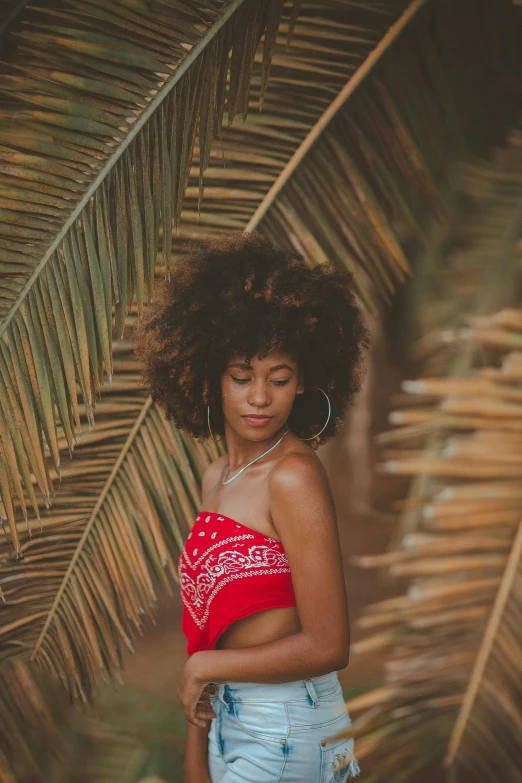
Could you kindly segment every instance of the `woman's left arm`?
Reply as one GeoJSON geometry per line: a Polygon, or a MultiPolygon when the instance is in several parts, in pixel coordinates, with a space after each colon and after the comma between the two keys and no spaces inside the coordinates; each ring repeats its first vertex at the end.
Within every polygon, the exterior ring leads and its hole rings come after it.
{"type": "Polygon", "coordinates": [[[187,720],[201,726],[195,711],[202,690],[208,682],[233,680],[246,682],[274,683],[305,679],[345,668],[349,658],[349,621],[343,568],[335,510],[326,472],[317,455],[286,454],[270,474],[269,485],[272,518],[288,557],[301,628],[300,632],[276,641],[247,648],[201,651],[193,654],[187,662],[179,685],[178,695],[183,704],[187,720]]]}

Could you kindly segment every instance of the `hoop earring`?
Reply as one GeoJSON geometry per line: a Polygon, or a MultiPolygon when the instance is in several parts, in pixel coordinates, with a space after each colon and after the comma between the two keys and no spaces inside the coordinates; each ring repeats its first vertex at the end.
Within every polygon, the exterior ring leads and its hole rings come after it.
{"type": "Polygon", "coordinates": [[[328,414],[326,422],[322,428],[318,433],[311,437],[307,438],[299,438],[297,435],[298,439],[305,441],[309,440],[313,440],[319,436],[324,430],[328,424],[330,419],[331,413],[331,404],[328,395],[319,387],[314,387],[323,393],[327,400],[328,404],[328,414]]]}
{"type": "Polygon", "coordinates": [[[221,442],[223,438],[222,437],[218,439],[213,434],[211,430],[210,423],[210,408],[208,404],[207,406],[207,418],[210,435],[215,441],[216,442],[221,442]]]}

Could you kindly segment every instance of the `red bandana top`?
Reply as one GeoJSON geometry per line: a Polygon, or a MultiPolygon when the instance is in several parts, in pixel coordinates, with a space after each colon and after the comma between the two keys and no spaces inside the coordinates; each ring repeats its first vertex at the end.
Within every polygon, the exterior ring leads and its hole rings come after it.
{"type": "Polygon", "coordinates": [[[200,511],[188,536],[178,562],[178,569],[183,606],[182,629],[187,639],[187,653],[191,655],[198,650],[214,649],[221,634],[234,622],[262,610],[296,605],[288,560],[282,543],[216,512],[200,511]]]}

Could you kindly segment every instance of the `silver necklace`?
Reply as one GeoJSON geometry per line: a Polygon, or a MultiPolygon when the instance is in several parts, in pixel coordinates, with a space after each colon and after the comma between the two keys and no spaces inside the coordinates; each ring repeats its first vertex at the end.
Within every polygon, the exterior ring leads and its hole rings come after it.
{"type": "Polygon", "coordinates": [[[267,454],[272,450],[281,442],[284,437],[289,431],[289,429],[287,429],[275,444],[261,454],[253,460],[244,466],[236,473],[230,478],[225,480],[224,478],[222,481],[222,485],[228,484],[236,478],[248,467],[260,459],[267,454]]]}

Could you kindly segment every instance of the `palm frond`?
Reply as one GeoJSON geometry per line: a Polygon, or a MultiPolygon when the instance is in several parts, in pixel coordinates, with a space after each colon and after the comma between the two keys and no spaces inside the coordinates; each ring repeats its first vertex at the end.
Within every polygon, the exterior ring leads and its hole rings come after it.
{"type": "MultiPolygon", "coordinates": [[[[182,252],[188,238],[197,238],[228,227],[259,228],[277,242],[293,247],[314,263],[346,264],[355,274],[359,295],[370,306],[375,294],[390,298],[397,284],[408,275],[413,246],[426,247],[433,217],[443,218],[453,187],[451,171],[454,162],[467,157],[478,139],[492,141],[487,128],[477,132],[477,121],[483,109],[479,89],[483,65],[495,53],[500,67],[495,75],[497,95],[504,93],[513,63],[514,29],[511,6],[487,3],[475,29],[467,24],[472,8],[466,2],[388,5],[389,18],[360,3],[360,15],[335,16],[341,4],[325,2],[319,11],[311,4],[303,3],[292,37],[291,57],[280,59],[286,28],[283,23],[273,58],[270,93],[260,116],[251,112],[242,127],[222,130],[225,158],[234,163],[228,171],[210,159],[205,192],[205,208],[200,218],[196,204],[197,182],[190,180],[180,234],[173,243],[174,252],[182,252]],[[468,70],[454,68],[461,46],[476,54],[468,60],[468,70]],[[498,56],[499,40],[505,40],[504,57],[498,56]],[[491,54],[483,52],[491,44],[491,54]]],[[[259,92],[254,78],[252,94],[255,101],[259,92]]]]}
{"type": "Polygon", "coordinates": [[[71,712],[65,694],[56,677],[49,677],[36,666],[20,659],[12,659],[0,665],[0,735],[2,739],[0,754],[0,780],[4,783],[17,783],[30,780],[41,783],[51,780],[55,783],[117,783],[139,783],[152,751],[131,728],[119,727],[112,722],[77,712],[71,712]]]}
{"type": "MultiPolygon", "coordinates": [[[[106,679],[121,668],[123,649],[133,650],[132,637],[143,632],[144,623],[154,619],[156,592],[152,576],[167,592],[178,578],[175,563],[199,506],[199,487],[203,470],[220,452],[215,444],[194,442],[166,420],[139,386],[139,371],[129,342],[115,344],[115,379],[98,406],[96,427],[83,435],[82,442],[69,466],[62,469],[63,483],[50,508],[42,514],[38,534],[24,537],[18,557],[5,537],[0,545],[2,616],[0,659],[24,652],[37,660],[44,669],[58,673],[72,701],[88,700],[101,676],[106,679]]],[[[26,523],[17,521],[17,532],[20,536],[26,523]]],[[[81,422],[86,422],[87,410],[81,409],[81,422]]]]}
{"type": "MultiPolygon", "coordinates": [[[[64,415],[55,429],[55,415],[45,420],[46,409],[52,409],[52,391],[58,388],[63,409],[75,404],[81,439],[68,469],[60,468],[60,490],[40,518],[40,533],[34,536],[25,510],[23,489],[16,470],[0,486],[6,505],[12,496],[18,501],[5,510],[10,524],[3,541],[0,555],[4,564],[2,647],[4,659],[21,652],[36,658],[47,670],[58,673],[71,699],[88,700],[100,676],[112,676],[119,669],[123,649],[132,649],[132,634],[141,631],[143,619],[153,617],[155,594],[148,568],[150,564],[158,580],[169,590],[169,577],[176,579],[174,559],[193,518],[199,499],[199,481],[205,464],[220,453],[214,447],[190,443],[162,418],[139,387],[139,374],[130,357],[121,352],[129,346],[116,343],[113,382],[107,391],[99,381],[104,401],[97,404],[97,424],[92,427],[90,398],[82,386],[80,403],[58,385],[62,360],[71,389],[75,383],[74,366],[89,365],[91,344],[99,348],[95,309],[84,307],[83,292],[97,283],[97,294],[107,303],[111,287],[96,260],[114,261],[114,248],[127,240],[127,227],[117,224],[115,245],[111,244],[105,211],[87,207],[86,234],[74,232],[63,240],[62,266],[56,279],[46,270],[49,283],[35,299],[36,314],[26,307],[27,321],[12,319],[22,371],[12,362],[16,382],[26,391],[27,405],[19,401],[19,386],[9,385],[6,397],[22,423],[25,415],[36,429],[36,416],[30,417],[30,401],[35,400],[50,437],[43,450],[45,459],[59,454],[72,436],[73,424],[64,415]],[[40,378],[53,379],[54,389],[39,388],[40,378]],[[94,249],[93,227],[100,228],[94,249]],[[82,433],[82,424],[91,424],[90,432],[82,433]],[[19,544],[27,528],[29,537],[19,544]],[[63,285],[72,280],[69,293],[63,285]],[[46,332],[48,314],[52,328],[46,332]],[[101,255],[99,241],[105,239],[101,255]]],[[[14,427],[5,440],[5,454],[13,459],[23,453],[24,443],[14,427]]],[[[34,506],[37,475],[25,470],[25,486],[34,506]]],[[[116,182],[118,198],[125,198],[127,180],[116,182]]],[[[153,163],[153,174],[162,159],[158,156],[153,163]]],[[[231,86],[236,100],[241,91],[231,86]]],[[[42,474],[48,469],[44,460],[42,474]]]]}
{"type": "Polygon", "coordinates": [[[28,0],[3,0],[3,4],[0,8],[0,52],[3,52],[3,41],[1,40],[15,23],[21,14],[28,2],[28,0]]]}
{"type": "Polygon", "coordinates": [[[20,547],[13,505],[15,496],[26,514],[23,487],[38,518],[38,505],[29,475],[34,474],[37,488],[49,506],[52,484],[44,455],[44,440],[60,477],[55,407],[71,454],[81,425],[78,402],[78,384],[90,425],[94,422],[95,401],[104,375],[112,378],[111,330],[113,302],[116,330],[121,337],[128,308],[135,298],[139,314],[152,291],[160,227],[168,227],[162,247],[168,274],[171,226],[179,221],[197,130],[200,134],[200,170],[206,168],[205,152],[222,121],[230,49],[229,117],[247,113],[251,66],[257,44],[265,28],[265,79],[283,0],[186,3],[182,14],[167,3],[156,3],[152,12],[142,0],[129,0],[109,6],[96,0],[80,4],[67,0],[57,8],[42,6],[32,11],[22,32],[10,74],[0,76],[0,90],[10,97],[0,113],[0,318],[0,368],[5,386],[0,392],[1,471],[4,476],[0,490],[15,549],[20,547]]]}
{"type": "MultiPolygon", "coordinates": [[[[407,498],[408,509],[419,520],[417,528],[405,533],[398,548],[382,555],[359,557],[356,562],[363,567],[388,568],[392,575],[409,579],[408,592],[366,608],[360,624],[369,634],[353,647],[356,654],[372,649],[382,651],[386,659],[386,683],[349,703],[349,709],[362,712],[357,721],[361,732],[358,755],[372,767],[371,781],[390,779],[416,780],[428,767],[444,764],[455,769],[457,780],[516,780],[521,761],[519,735],[522,680],[518,659],[521,600],[522,439],[522,311],[508,307],[492,315],[473,315],[441,333],[447,350],[452,349],[453,370],[440,377],[429,376],[404,383],[405,405],[391,416],[397,430],[384,434],[383,470],[425,478],[421,494],[407,498]],[[436,431],[439,438],[426,447],[425,434],[436,431]]],[[[503,155],[496,158],[496,171],[486,166],[483,208],[493,190],[497,192],[495,219],[488,223],[483,209],[478,212],[488,243],[485,247],[497,274],[503,267],[516,297],[520,276],[504,257],[508,248],[513,253],[522,228],[513,218],[522,203],[521,187],[512,175],[520,166],[520,130],[513,130],[503,155]],[[496,254],[491,225],[498,223],[496,254]],[[501,200],[497,197],[503,181],[506,186],[501,200]],[[497,182],[495,188],[489,188],[488,177],[497,182]]],[[[474,215],[468,225],[470,237],[482,233],[474,215]]],[[[483,278],[493,271],[480,269],[483,278]]]]}
{"type": "Polygon", "coordinates": [[[445,760],[447,765],[456,767],[457,780],[515,780],[522,760],[519,734],[522,679],[518,658],[522,596],[520,590],[522,547],[522,446],[522,311],[515,309],[484,318],[478,330],[472,326],[454,335],[459,344],[471,341],[488,350],[489,362],[469,376],[418,381],[416,391],[424,405],[426,416],[439,421],[439,406],[432,401],[442,399],[446,419],[442,449],[435,458],[406,447],[405,467],[419,460],[434,482],[432,493],[425,500],[422,529],[406,536],[399,551],[360,559],[358,564],[370,567],[390,566],[391,573],[412,579],[407,594],[369,607],[360,623],[373,633],[354,650],[381,649],[387,657],[387,688],[349,704],[352,709],[374,705],[359,746],[359,754],[368,752],[386,774],[375,773],[371,780],[389,779],[400,766],[404,780],[415,780],[422,769],[445,760]],[[377,742],[381,731],[386,732],[386,743],[377,742]]]}
{"type": "MultiPolygon", "coordinates": [[[[519,122],[508,134],[505,147],[494,149],[493,160],[473,159],[460,169],[459,181],[455,185],[455,199],[460,205],[432,248],[430,263],[419,271],[414,309],[419,315],[417,322],[419,336],[414,347],[415,358],[422,360],[424,373],[431,375],[443,373],[457,378],[472,368],[478,347],[472,342],[456,349],[450,339],[446,339],[461,323],[463,313],[473,313],[478,316],[504,306],[516,304],[520,257],[518,242],[522,234],[522,188],[516,172],[520,169],[519,152],[522,136],[519,122]]],[[[409,425],[403,432],[409,431],[412,437],[424,437],[423,450],[425,455],[439,453],[448,417],[444,409],[439,411],[440,429],[433,418],[423,421],[415,410],[407,409],[394,414],[394,423],[409,425]]],[[[419,514],[425,494],[430,492],[431,478],[420,469],[411,483],[405,508],[391,542],[391,548],[395,548],[404,536],[416,530],[421,521],[419,514]]],[[[400,436],[398,429],[381,436],[382,443],[400,436]]]]}
{"type": "MultiPolygon", "coordinates": [[[[347,3],[331,0],[319,12],[314,4],[302,7],[303,18],[294,31],[295,55],[282,59],[284,28],[276,41],[280,4],[270,3],[262,20],[227,6],[230,22],[204,8],[203,17],[209,26],[198,43],[196,3],[192,25],[173,16],[157,37],[163,16],[148,18],[139,39],[142,68],[128,66],[121,37],[128,34],[135,49],[140,4],[108,11],[92,0],[88,13],[67,0],[66,10],[51,10],[51,21],[67,22],[68,38],[59,24],[49,26],[49,12],[31,22],[19,50],[25,62],[0,82],[14,102],[0,121],[0,155],[4,155],[6,209],[0,215],[0,249],[9,265],[4,276],[5,318],[0,328],[1,370],[6,377],[6,391],[0,402],[0,430],[6,434],[1,456],[8,476],[1,490],[15,548],[18,544],[12,501],[21,502],[24,487],[38,518],[37,494],[29,487],[28,474],[33,473],[46,505],[50,502],[52,484],[43,456],[45,441],[59,476],[60,468],[53,403],[64,429],[70,454],[80,427],[77,398],[78,383],[92,425],[101,377],[112,374],[110,333],[112,305],[119,335],[130,303],[136,297],[138,313],[151,289],[160,229],[178,222],[199,118],[197,201],[202,200],[202,173],[210,161],[211,139],[221,126],[228,49],[236,33],[242,43],[233,47],[229,96],[229,122],[237,112],[248,113],[248,85],[245,80],[254,56],[247,35],[258,38],[264,23],[269,31],[254,88],[260,108],[272,52],[275,100],[265,101],[263,115],[249,116],[241,132],[223,128],[223,151],[235,164],[230,174],[208,166],[207,180],[221,179],[222,187],[207,186],[205,222],[209,229],[248,226],[258,203],[273,203],[261,226],[276,241],[289,243],[316,261],[348,264],[357,277],[362,274],[389,293],[409,269],[400,235],[406,224],[417,238],[423,235],[421,212],[441,212],[447,169],[468,118],[453,110],[468,82],[449,88],[450,78],[435,80],[445,68],[430,48],[415,46],[427,28],[440,27],[440,49],[445,49],[444,11],[440,3],[410,31],[408,73],[433,72],[429,82],[414,84],[406,101],[402,82],[388,75],[387,58],[373,81],[366,76],[365,88],[310,148],[310,141],[369,69],[386,45],[396,37],[420,4],[347,3]],[[113,64],[90,56],[88,66],[80,68],[80,60],[104,47],[95,29],[102,17],[115,36],[113,64]],[[441,113],[438,127],[427,94],[438,84],[441,113]],[[159,83],[156,70],[161,54],[174,74],[159,83]],[[412,117],[410,103],[422,106],[422,123],[412,117]],[[271,187],[279,188],[284,175],[286,185],[273,202],[271,187]],[[388,26],[406,5],[405,13],[387,34],[388,26]],[[328,48],[319,36],[326,30],[332,41],[328,48]],[[188,57],[182,45],[188,35],[192,47],[188,57]],[[111,120],[113,136],[101,132],[111,120]],[[408,145],[409,155],[400,154],[400,144],[408,145]],[[375,131],[392,127],[391,137],[375,131]],[[413,64],[424,57],[424,71],[413,64]],[[14,138],[12,118],[17,117],[17,134],[14,138]],[[347,69],[353,71],[345,91],[347,69]],[[311,100],[303,107],[304,90],[311,100]],[[71,94],[65,106],[64,87],[71,94]],[[212,72],[213,79],[196,76],[212,72]],[[396,152],[390,159],[390,140],[396,152]],[[253,142],[261,152],[251,153],[253,142]]],[[[192,193],[189,185],[181,243],[206,233],[205,225],[191,229],[192,193]]],[[[170,230],[163,232],[164,273],[168,275],[172,246],[170,230]]],[[[361,278],[360,296],[369,302],[368,284],[361,278]]]]}
{"type": "MultiPolygon", "coordinates": [[[[112,305],[118,337],[122,338],[133,300],[138,317],[151,291],[154,274],[169,274],[171,259],[189,241],[229,227],[244,228],[315,125],[331,112],[348,79],[360,80],[367,59],[409,2],[328,0],[320,5],[302,2],[298,19],[286,12],[278,34],[280,2],[187,2],[184,14],[174,13],[169,0],[119,2],[64,0],[59,9],[32,11],[10,72],[0,78],[0,88],[10,98],[0,117],[0,249],[1,371],[6,386],[0,389],[0,490],[8,523],[1,547],[4,627],[0,639],[4,657],[33,655],[46,670],[58,673],[71,699],[88,699],[99,677],[117,674],[123,651],[132,647],[132,636],[153,613],[155,596],[149,566],[166,589],[175,574],[174,558],[196,508],[200,471],[216,453],[184,439],[147,400],[131,360],[111,345],[112,305]],[[263,113],[250,112],[241,126],[222,127],[227,79],[226,58],[233,47],[227,100],[230,119],[262,105],[263,113]],[[230,168],[217,166],[211,143],[217,132],[230,168]],[[29,504],[34,507],[42,532],[29,538],[29,504]],[[74,456],[67,471],[59,461],[64,447],[74,456]],[[53,469],[62,483],[51,503],[53,469]],[[42,492],[48,510],[39,515],[36,491],[42,492]],[[264,53],[254,53],[265,29],[264,53]],[[271,89],[261,102],[269,69],[271,89]],[[207,184],[202,212],[202,170],[207,184]],[[104,389],[106,373],[114,388],[104,389]],[[292,45],[284,50],[292,26],[292,45]],[[252,67],[253,90],[247,101],[252,67]]],[[[310,148],[262,218],[261,228],[281,243],[289,242],[312,260],[362,264],[375,283],[393,289],[394,274],[400,276],[403,236],[421,237],[431,212],[440,212],[449,180],[448,164],[464,155],[481,96],[463,77],[460,82],[421,40],[428,25],[442,47],[449,45],[448,19],[459,33],[469,5],[461,0],[459,17],[448,3],[428,4],[409,29],[413,59],[402,53],[403,45],[389,50],[374,81],[369,76],[310,148]],[[419,76],[409,91],[386,64],[393,51],[407,76],[418,71],[418,58],[431,75],[428,85],[419,76]],[[332,185],[321,178],[333,161],[343,161],[343,176],[332,170],[332,185]],[[318,212],[301,220],[303,193],[318,212]],[[323,224],[315,182],[319,193],[329,198],[323,224]],[[347,243],[358,251],[352,259],[346,251],[347,243]],[[387,268],[390,247],[396,265],[387,268]]],[[[473,35],[493,30],[488,2],[473,35]]],[[[468,73],[476,76],[489,52],[484,45],[468,73]]],[[[503,64],[494,75],[502,83],[503,64]]],[[[498,36],[484,37],[495,47],[498,36]]]]}
{"type": "Polygon", "coordinates": [[[67,756],[66,733],[61,730],[67,726],[68,703],[57,681],[50,679],[35,665],[16,657],[0,665],[0,780],[4,783],[17,783],[21,780],[45,781],[48,769],[46,761],[54,759],[64,761],[67,756]]]}

